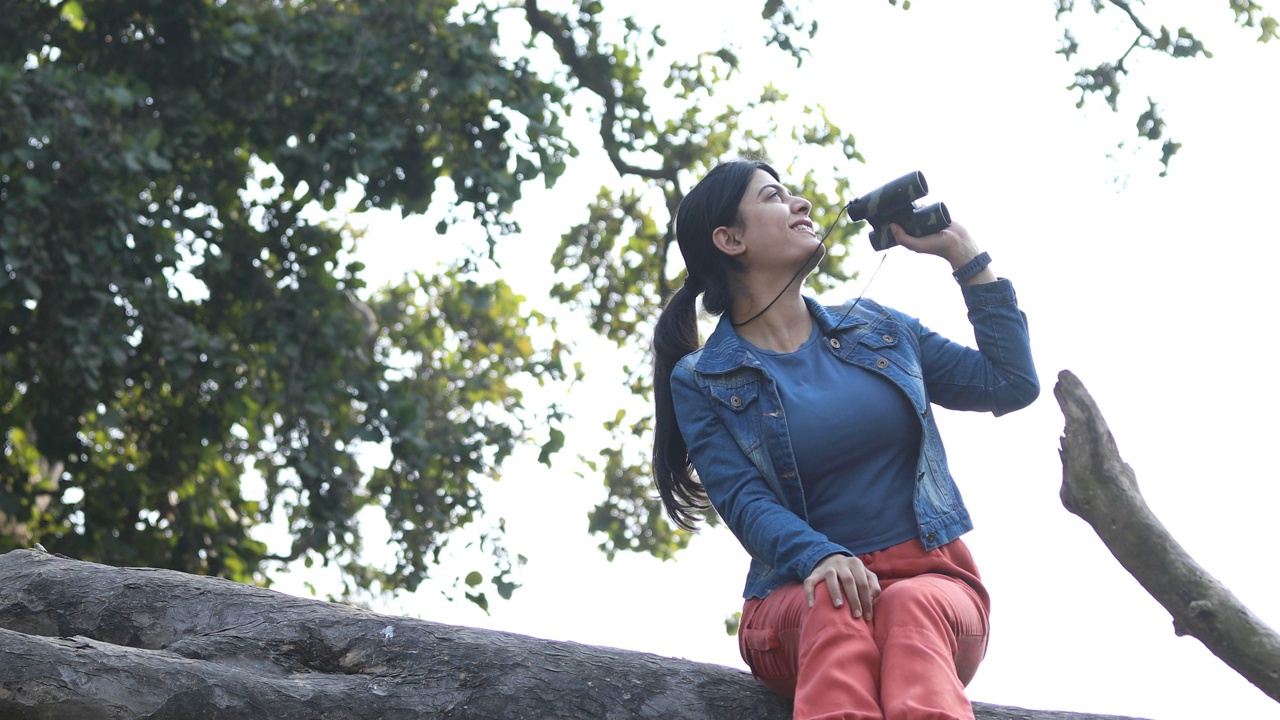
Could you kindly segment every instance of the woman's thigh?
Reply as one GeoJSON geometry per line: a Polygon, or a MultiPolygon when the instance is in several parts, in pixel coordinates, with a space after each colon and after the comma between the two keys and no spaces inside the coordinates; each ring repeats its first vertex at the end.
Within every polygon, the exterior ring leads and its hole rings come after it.
{"type": "Polygon", "coordinates": [[[908,632],[921,639],[943,645],[955,662],[955,672],[962,684],[967,685],[972,679],[986,651],[989,632],[989,623],[985,605],[971,586],[955,577],[932,573],[894,581],[885,587],[875,606],[875,635],[877,646],[883,650],[888,639],[896,632],[908,632]]]}

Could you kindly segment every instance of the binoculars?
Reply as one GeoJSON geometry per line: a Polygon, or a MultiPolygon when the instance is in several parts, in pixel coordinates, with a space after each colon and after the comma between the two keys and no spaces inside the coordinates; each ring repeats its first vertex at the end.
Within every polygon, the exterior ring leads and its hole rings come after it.
{"type": "Polygon", "coordinates": [[[950,226],[951,220],[947,208],[940,202],[920,208],[916,208],[913,201],[928,194],[928,187],[922,172],[915,171],[890,182],[848,203],[845,209],[852,221],[866,220],[873,228],[869,238],[873,248],[879,252],[898,244],[888,224],[897,223],[911,236],[918,237],[938,232],[950,226]]]}

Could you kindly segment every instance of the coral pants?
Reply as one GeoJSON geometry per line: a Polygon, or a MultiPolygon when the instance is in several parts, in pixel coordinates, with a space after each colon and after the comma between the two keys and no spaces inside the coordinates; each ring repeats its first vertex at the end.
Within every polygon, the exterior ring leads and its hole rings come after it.
{"type": "Polygon", "coordinates": [[[873,621],[853,617],[848,604],[835,608],[823,583],[816,587],[814,608],[808,607],[802,583],[788,583],[762,599],[749,599],[744,606],[739,633],[740,650],[753,675],[778,694],[794,698],[794,720],[972,720],[975,716],[964,692],[987,648],[989,600],[968,549],[959,539],[927,553],[918,538],[859,557],[877,576],[883,592],[873,604],[873,621]]]}

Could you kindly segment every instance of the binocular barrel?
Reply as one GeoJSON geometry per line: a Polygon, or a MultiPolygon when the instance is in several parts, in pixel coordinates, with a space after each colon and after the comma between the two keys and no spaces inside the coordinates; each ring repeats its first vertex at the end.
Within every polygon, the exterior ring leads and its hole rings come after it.
{"type": "Polygon", "coordinates": [[[867,220],[888,211],[910,206],[912,202],[928,193],[927,183],[922,173],[915,171],[885,184],[865,195],[854,199],[847,207],[851,220],[867,220]]]}
{"type": "Polygon", "coordinates": [[[928,185],[921,171],[914,171],[892,181],[851,202],[845,207],[850,219],[856,221],[867,220],[874,228],[870,235],[871,244],[877,251],[887,249],[898,243],[887,225],[897,223],[909,234],[916,237],[940,231],[951,224],[950,214],[941,202],[917,209],[912,202],[928,194],[928,185]]]}

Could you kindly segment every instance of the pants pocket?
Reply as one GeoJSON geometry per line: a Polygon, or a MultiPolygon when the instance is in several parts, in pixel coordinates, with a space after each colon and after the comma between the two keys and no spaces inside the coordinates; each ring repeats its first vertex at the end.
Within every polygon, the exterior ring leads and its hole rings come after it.
{"type": "Polygon", "coordinates": [[[740,629],[740,650],[744,661],[751,670],[753,676],[773,692],[788,698],[794,697],[797,665],[795,654],[798,643],[798,630],[779,631],[765,627],[764,629],[740,629]]]}

